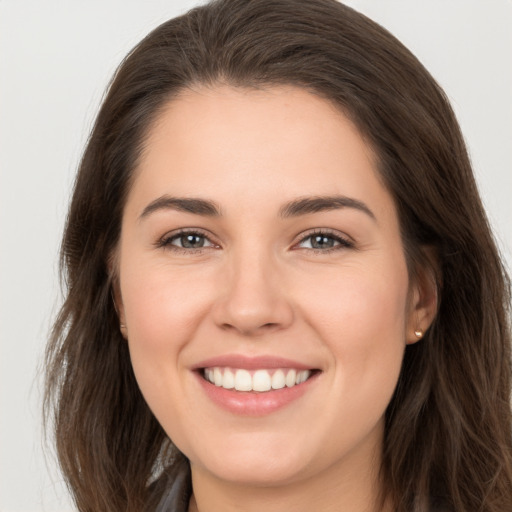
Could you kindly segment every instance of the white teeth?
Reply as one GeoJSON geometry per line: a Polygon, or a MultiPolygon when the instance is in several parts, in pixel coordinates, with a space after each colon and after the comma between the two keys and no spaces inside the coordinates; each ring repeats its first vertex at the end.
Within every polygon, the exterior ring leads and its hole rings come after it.
{"type": "Polygon", "coordinates": [[[281,389],[285,387],[285,376],[284,371],[280,369],[276,371],[272,377],[272,379],[271,383],[272,389],[281,389]]]}
{"type": "Polygon", "coordinates": [[[267,391],[271,389],[271,378],[269,373],[265,370],[259,370],[254,373],[252,383],[252,390],[260,392],[267,391]]]}
{"type": "Polygon", "coordinates": [[[306,381],[309,377],[310,376],[310,372],[308,370],[305,370],[297,372],[296,380],[296,384],[299,384],[306,381]]]}
{"type": "Polygon", "coordinates": [[[235,377],[235,389],[238,391],[252,391],[252,378],[250,374],[247,370],[240,369],[236,370],[235,377]]]}
{"type": "Polygon", "coordinates": [[[287,374],[286,373],[285,383],[287,387],[291,387],[295,385],[296,383],[296,371],[294,370],[289,370],[287,374]]]}
{"type": "Polygon", "coordinates": [[[218,387],[222,387],[226,389],[234,389],[238,391],[248,391],[265,392],[273,389],[276,390],[301,384],[307,380],[311,375],[311,370],[305,370],[286,369],[269,370],[263,369],[257,370],[252,373],[244,369],[234,369],[218,367],[204,369],[204,378],[218,387]]]}
{"type": "Polygon", "coordinates": [[[222,384],[220,385],[226,389],[233,389],[235,386],[235,376],[231,370],[227,369],[224,372],[222,384]]]}

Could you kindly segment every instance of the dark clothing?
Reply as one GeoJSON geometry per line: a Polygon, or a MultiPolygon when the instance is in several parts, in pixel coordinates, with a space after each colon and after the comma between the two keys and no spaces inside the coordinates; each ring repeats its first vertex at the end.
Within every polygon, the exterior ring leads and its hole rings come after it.
{"type": "Polygon", "coordinates": [[[180,461],[176,466],[172,474],[165,477],[165,485],[166,489],[162,495],[162,497],[157,506],[154,512],[187,512],[192,491],[190,472],[190,468],[187,461],[180,461]]]}

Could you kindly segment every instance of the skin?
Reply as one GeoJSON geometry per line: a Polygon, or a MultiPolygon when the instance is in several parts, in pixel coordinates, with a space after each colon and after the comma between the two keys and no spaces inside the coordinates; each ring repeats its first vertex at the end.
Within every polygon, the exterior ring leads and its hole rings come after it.
{"type": "Polygon", "coordinates": [[[384,414],[396,385],[406,344],[416,342],[415,329],[427,329],[435,310],[435,293],[426,280],[410,283],[394,203],[377,174],[374,155],[351,122],[326,101],[295,87],[274,87],[257,91],[220,86],[187,90],[167,105],[150,131],[125,208],[117,257],[118,285],[116,299],[135,374],[146,401],[171,439],[190,458],[194,491],[189,510],[205,512],[238,510],[353,511],[391,510],[391,503],[377,507],[384,414]],[[270,355],[293,359],[320,371],[301,397],[272,413],[258,416],[237,415],[218,406],[206,396],[192,367],[200,361],[225,354],[270,355]],[[372,214],[351,206],[286,217],[279,215],[283,205],[300,197],[341,195],[364,203],[372,214]],[[164,195],[185,198],[199,198],[215,202],[221,215],[213,216],[159,207],[148,213],[148,205],[164,195]],[[189,227],[201,232],[201,249],[184,249],[176,232],[189,227]],[[311,231],[326,233],[326,245],[313,250],[311,231]]]}

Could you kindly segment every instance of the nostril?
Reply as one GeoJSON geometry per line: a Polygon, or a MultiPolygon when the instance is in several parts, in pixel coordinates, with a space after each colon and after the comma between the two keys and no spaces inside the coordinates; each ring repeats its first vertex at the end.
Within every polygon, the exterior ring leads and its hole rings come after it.
{"type": "Polygon", "coordinates": [[[222,330],[229,331],[235,331],[244,335],[251,336],[262,334],[281,329],[283,327],[280,323],[276,322],[269,322],[261,324],[254,323],[248,322],[240,322],[234,323],[225,322],[219,325],[222,330]]]}
{"type": "Polygon", "coordinates": [[[213,306],[211,313],[214,322],[225,331],[234,330],[244,335],[257,335],[281,329],[291,325],[294,317],[291,305],[284,296],[273,296],[271,290],[267,290],[267,295],[248,291],[246,286],[241,290],[218,298],[213,306]]]}
{"type": "Polygon", "coordinates": [[[225,329],[233,329],[243,335],[248,336],[255,336],[262,335],[267,333],[276,331],[282,328],[281,324],[273,322],[269,322],[261,325],[253,325],[245,324],[245,325],[241,323],[237,325],[225,324],[225,329]]]}

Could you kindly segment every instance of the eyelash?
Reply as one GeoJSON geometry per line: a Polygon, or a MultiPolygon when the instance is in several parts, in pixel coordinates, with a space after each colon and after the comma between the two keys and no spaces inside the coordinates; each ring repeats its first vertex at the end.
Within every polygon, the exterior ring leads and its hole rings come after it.
{"type": "Polygon", "coordinates": [[[155,245],[159,248],[169,249],[177,253],[186,254],[194,253],[195,254],[200,254],[205,250],[214,247],[218,247],[218,245],[213,242],[207,234],[198,229],[183,229],[173,233],[164,235],[155,245]],[[186,236],[195,236],[203,238],[211,244],[210,246],[195,248],[188,248],[175,245],[172,242],[186,236]]]}
{"type": "MultiPolygon", "coordinates": [[[[212,248],[218,248],[219,246],[211,240],[207,234],[198,229],[183,229],[174,233],[165,235],[155,244],[157,248],[169,249],[175,252],[183,254],[200,254],[205,250],[212,248]],[[210,245],[197,248],[188,248],[175,245],[172,242],[186,236],[196,236],[205,239],[210,245]]],[[[316,253],[325,254],[340,250],[354,248],[354,243],[336,232],[329,229],[317,229],[302,236],[298,242],[294,243],[292,249],[297,250],[304,249],[316,253]],[[302,248],[298,246],[306,241],[320,236],[327,239],[333,240],[336,245],[324,249],[316,248],[302,248]]]]}
{"type": "Polygon", "coordinates": [[[304,249],[317,253],[325,254],[340,250],[354,248],[354,243],[347,238],[341,236],[338,232],[328,229],[320,229],[318,228],[304,235],[302,235],[300,239],[293,247],[297,250],[304,249]],[[308,240],[312,240],[315,237],[321,237],[333,240],[338,244],[331,247],[322,249],[316,248],[305,248],[297,247],[298,245],[303,243],[308,240]]]}

